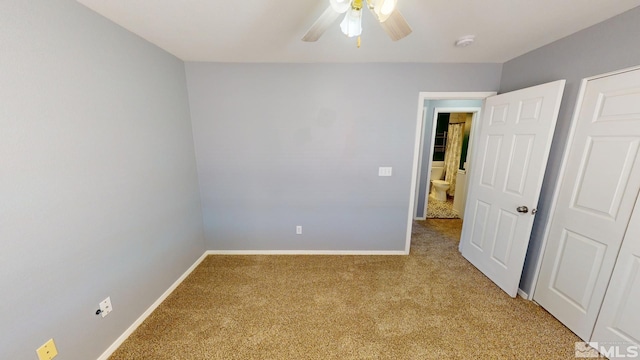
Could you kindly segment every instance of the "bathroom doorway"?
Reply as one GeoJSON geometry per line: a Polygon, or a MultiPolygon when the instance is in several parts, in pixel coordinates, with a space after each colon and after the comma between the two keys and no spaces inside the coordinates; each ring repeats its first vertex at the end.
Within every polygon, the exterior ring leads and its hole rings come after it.
{"type": "MultiPolygon", "coordinates": [[[[425,220],[430,212],[430,217],[445,218],[463,218],[464,212],[466,189],[458,191],[458,201],[455,196],[456,186],[451,189],[446,196],[447,201],[429,204],[429,199],[432,192],[432,178],[444,181],[453,177],[454,183],[458,183],[458,170],[462,169],[460,180],[460,189],[465,188],[465,178],[471,166],[468,161],[459,161],[457,166],[450,164],[449,177],[444,170],[447,138],[451,132],[448,130],[449,122],[456,123],[465,123],[467,130],[463,125],[459,125],[464,138],[458,143],[458,147],[466,139],[465,154],[459,153],[461,159],[472,152],[473,144],[474,122],[482,108],[484,98],[456,98],[423,97],[421,101],[421,107],[420,112],[422,124],[421,138],[419,144],[418,174],[416,179],[417,185],[415,189],[414,220],[425,220]],[[454,212],[453,207],[454,202],[458,211],[454,212]],[[456,114],[452,122],[451,114],[456,114]],[[440,118],[440,126],[438,126],[438,118],[440,118]],[[470,121],[466,120],[471,115],[470,121]]],[[[451,186],[452,181],[448,181],[451,186]]]]}
{"type": "Polygon", "coordinates": [[[459,112],[444,108],[435,108],[433,119],[431,149],[431,169],[429,173],[429,179],[425,202],[425,218],[454,219],[463,218],[466,195],[466,182],[467,156],[473,119],[478,111],[459,112]]]}
{"type": "MultiPolygon", "coordinates": [[[[435,108],[442,108],[444,112],[459,112],[474,113],[474,119],[480,120],[482,106],[486,98],[495,95],[496,91],[485,91],[483,92],[420,92],[418,99],[412,177],[407,226],[405,252],[409,254],[413,224],[415,220],[425,220],[428,208],[429,176],[432,164],[432,140],[435,108]]],[[[473,139],[479,132],[471,128],[468,150],[468,157],[471,158],[473,153],[473,139]]],[[[468,162],[466,172],[471,171],[473,165],[468,162]]]]}

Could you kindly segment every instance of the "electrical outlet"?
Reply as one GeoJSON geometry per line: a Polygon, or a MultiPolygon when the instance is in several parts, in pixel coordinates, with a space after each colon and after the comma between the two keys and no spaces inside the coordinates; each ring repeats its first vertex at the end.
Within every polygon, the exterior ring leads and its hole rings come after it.
{"type": "Polygon", "coordinates": [[[112,310],[112,307],[110,297],[107,297],[106,299],[101,302],[100,302],[99,306],[100,310],[100,314],[103,318],[107,316],[112,310]]]}
{"type": "Polygon", "coordinates": [[[36,351],[39,360],[50,360],[57,356],[58,353],[53,339],[50,339],[44,344],[39,348],[36,351]]]}
{"type": "Polygon", "coordinates": [[[296,234],[298,235],[302,234],[302,226],[296,226],[296,234]]]}

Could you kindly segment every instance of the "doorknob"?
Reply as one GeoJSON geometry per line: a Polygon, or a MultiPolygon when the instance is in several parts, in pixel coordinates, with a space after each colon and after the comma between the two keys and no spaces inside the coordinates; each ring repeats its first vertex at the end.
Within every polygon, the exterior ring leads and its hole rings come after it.
{"type": "Polygon", "coordinates": [[[519,208],[518,206],[516,210],[521,213],[528,213],[529,210],[527,206],[520,206],[519,208]]]}

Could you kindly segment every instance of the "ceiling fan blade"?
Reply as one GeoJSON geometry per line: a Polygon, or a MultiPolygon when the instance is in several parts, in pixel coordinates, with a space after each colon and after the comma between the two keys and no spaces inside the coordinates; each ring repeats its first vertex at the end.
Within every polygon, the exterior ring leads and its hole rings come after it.
{"type": "Polygon", "coordinates": [[[410,34],[412,30],[406,20],[398,9],[394,10],[386,21],[380,23],[384,30],[394,42],[405,37],[410,34]]]}
{"type": "Polygon", "coordinates": [[[308,42],[314,42],[318,40],[322,35],[332,24],[335,20],[339,17],[340,13],[334,10],[332,6],[329,6],[320,16],[314,23],[301,40],[308,42]]]}

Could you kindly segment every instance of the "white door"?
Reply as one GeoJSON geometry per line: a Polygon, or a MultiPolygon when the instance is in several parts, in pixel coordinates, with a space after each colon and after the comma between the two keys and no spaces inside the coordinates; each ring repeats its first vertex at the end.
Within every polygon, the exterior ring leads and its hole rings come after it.
{"type": "Polygon", "coordinates": [[[578,109],[574,131],[565,161],[562,179],[558,189],[555,209],[552,215],[540,272],[533,299],[542,306],[585,341],[590,338],[631,214],[640,186],[640,157],[638,153],[640,146],[640,70],[636,70],[587,81],[583,97],[578,109]]]}
{"type": "Polygon", "coordinates": [[[467,181],[468,193],[460,245],[461,254],[512,297],[516,297],[537,204],[565,82],[562,80],[487,98],[473,157],[471,174],[467,181]]]}
{"type": "MultiPolygon", "coordinates": [[[[605,298],[598,316],[594,332],[590,340],[592,342],[597,342],[606,348],[611,344],[621,344],[619,351],[623,354],[627,354],[627,346],[634,346],[636,351],[640,348],[640,312],[638,308],[640,301],[640,203],[636,201],[636,205],[623,241],[609,285],[606,292],[605,298]]],[[[632,355],[630,350],[627,355],[632,355]]]]}

